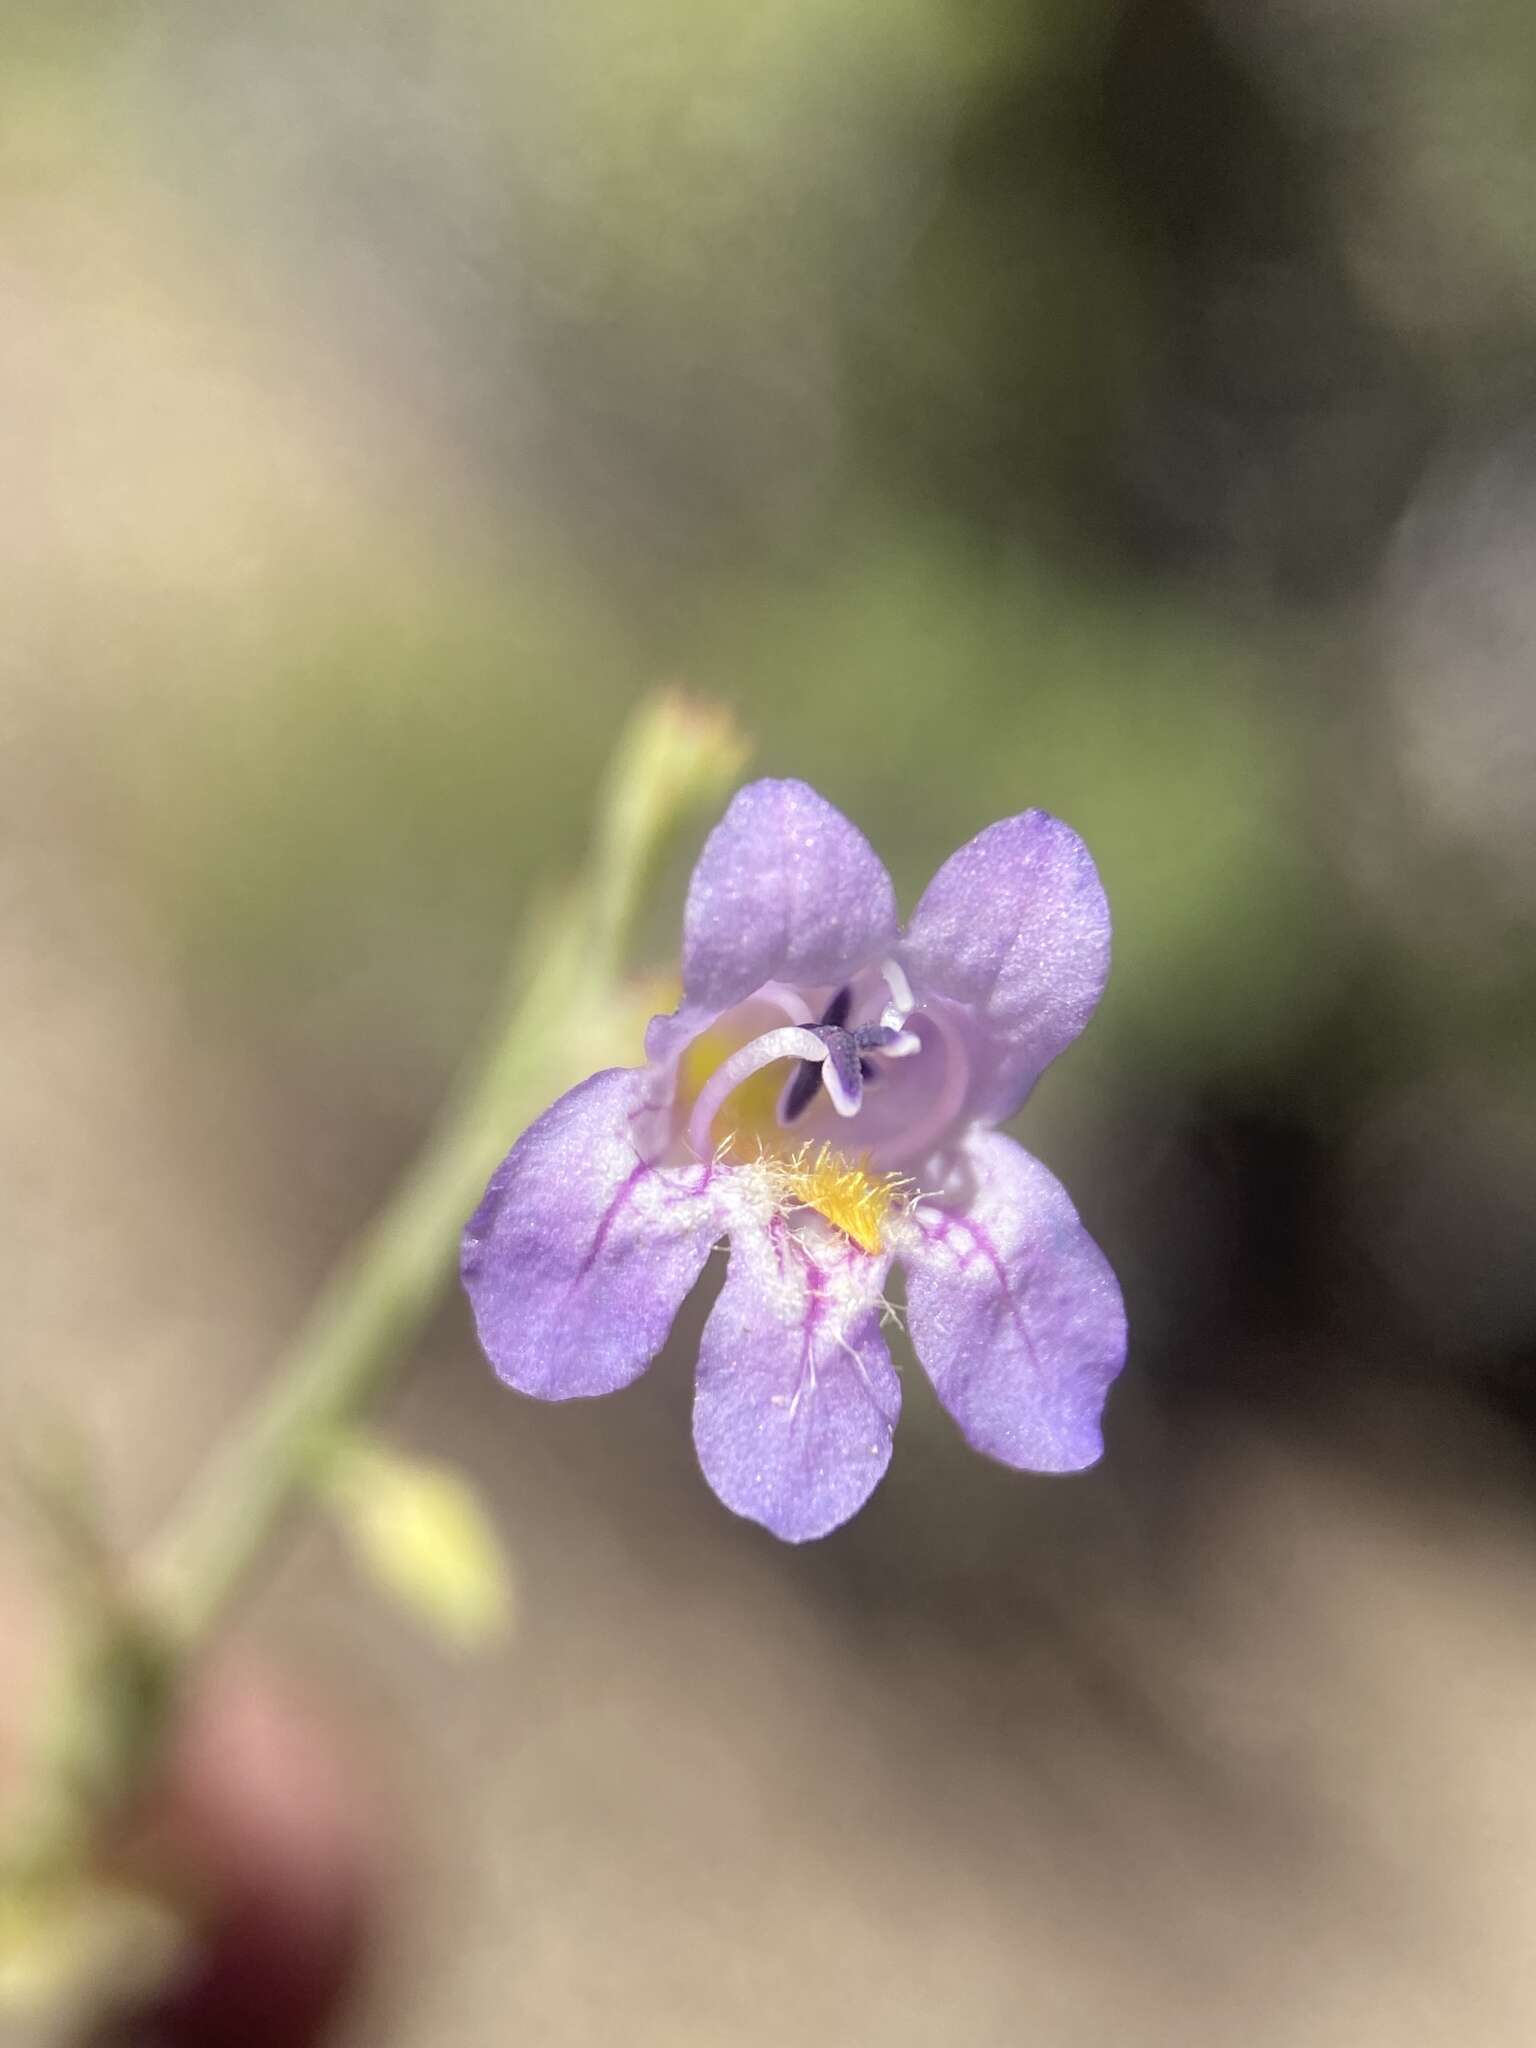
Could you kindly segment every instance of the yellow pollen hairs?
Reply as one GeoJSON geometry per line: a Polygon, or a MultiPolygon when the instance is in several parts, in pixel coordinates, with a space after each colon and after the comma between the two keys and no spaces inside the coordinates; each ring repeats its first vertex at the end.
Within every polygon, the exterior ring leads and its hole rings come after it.
{"type": "Polygon", "coordinates": [[[806,1145],[786,1159],[764,1158],[772,1171],[777,1189],[787,1201],[813,1209],[867,1253],[874,1254],[883,1250],[883,1227],[893,1208],[902,1202],[913,1182],[894,1172],[881,1173],[871,1170],[867,1156],[862,1162],[852,1163],[825,1142],[818,1146],[806,1145]]]}

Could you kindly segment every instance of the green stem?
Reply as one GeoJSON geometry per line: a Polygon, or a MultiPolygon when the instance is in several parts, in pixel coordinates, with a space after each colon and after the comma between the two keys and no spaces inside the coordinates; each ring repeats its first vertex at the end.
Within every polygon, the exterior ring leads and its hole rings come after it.
{"type": "Polygon", "coordinates": [[[472,1065],[431,1138],[384,1211],[333,1274],[272,1374],[271,1389],[256,1411],[200,1476],[193,1492],[147,1560],[146,1586],[154,1613],[177,1644],[191,1645],[205,1636],[234,1598],[285,1511],[312,1479],[317,1452],[372,1405],[420,1333],[454,1275],[460,1230],[511,1138],[562,1081],[550,1021],[579,1014],[594,960],[582,957],[588,933],[579,913],[568,919],[532,979],[519,961],[486,1056],[472,1065]]]}

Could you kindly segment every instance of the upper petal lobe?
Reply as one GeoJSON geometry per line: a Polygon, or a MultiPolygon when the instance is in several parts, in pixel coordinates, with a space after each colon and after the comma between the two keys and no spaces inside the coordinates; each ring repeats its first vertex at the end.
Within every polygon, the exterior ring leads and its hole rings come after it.
{"type": "Polygon", "coordinates": [[[663,1344],[677,1310],[699,1274],[720,1229],[714,1193],[703,1168],[656,1168],[642,1161],[633,1136],[649,1077],[641,1070],[614,1069],[599,1073],[565,1095],[521,1137],[495,1174],[463,1237],[461,1268],[482,1345],[501,1377],[523,1392],[554,1400],[614,1391],[636,1378],[663,1344]]]}
{"type": "Polygon", "coordinates": [[[847,979],[857,968],[889,951],[896,939],[896,907],[890,877],[862,834],[817,792],[798,780],[760,780],[740,790],[707,840],[691,879],[684,920],[683,978],[685,1005],[717,1012],[742,1000],[768,980],[813,987],[847,979]]]}
{"type": "Polygon", "coordinates": [[[1048,1063],[1080,1033],[1100,998],[1109,971],[1110,913],[1094,862],[1077,833],[1044,811],[1032,810],[987,827],[946,861],[922,895],[900,955],[920,996],[942,995],[972,1011],[981,1035],[978,1078],[972,1101],[974,1112],[996,1122],[1014,1111],[1048,1063]]]}
{"type": "Polygon", "coordinates": [[[1107,1260],[1083,1227],[1066,1192],[1046,1168],[1005,1135],[986,1131],[966,1141],[956,1193],[913,1210],[914,1242],[906,1249],[908,1329],[915,1349],[943,1404],[975,1448],[1019,1469],[1072,1472],[1094,1463],[1102,1453],[1100,1418],[1107,1390],[1125,1361],[1126,1325],[1119,1287],[1107,1260]]]}
{"type": "Polygon", "coordinates": [[[889,1466],[901,1389],[882,1334],[882,1285],[889,1261],[862,1253],[844,1241],[806,1245],[778,1220],[734,1227],[728,1277],[703,1333],[695,1395],[694,1438],[703,1473],[726,1506],[793,1543],[823,1536],[855,1514],[889,1466]]]}

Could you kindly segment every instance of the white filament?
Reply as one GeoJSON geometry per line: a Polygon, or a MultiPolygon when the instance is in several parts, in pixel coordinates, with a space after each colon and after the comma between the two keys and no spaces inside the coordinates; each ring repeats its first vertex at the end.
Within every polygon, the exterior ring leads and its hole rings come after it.
{"type": "Polygon", "coordinates": [[[712,1074],[695,1101],[687,1129],[687,1143],[698,1158],[707,1159],[711,1153],[711,1130],[716,1115],[728,1096],[751,1075],[780,1060],[793,1059],[824,1063],[827,1057],[826,1042],[802,1026],[786,1025],[763,1034],[731,1054],[712,1074]]]}

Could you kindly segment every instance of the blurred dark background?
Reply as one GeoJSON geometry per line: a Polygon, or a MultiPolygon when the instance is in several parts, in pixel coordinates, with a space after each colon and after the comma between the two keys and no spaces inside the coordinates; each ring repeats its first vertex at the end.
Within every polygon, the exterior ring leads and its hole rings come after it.
{"type": "MultiPolygon", "coordinates": [[[[396,1842],[390,1929],[356,2038],[381,2043],[977,2043],[1527,2044],[1536,2030],[1536,1377],[1536,950],[1536,27],[1519,0],[786,1],[740,10],[694,0],[270,0],[12,0],[0,88],[0,957],[6,1413],[59,1402],[86,1419],[128,1534],[163,1512],[427,1125],[533,891],[576,859],[622,712],[660,679],[721,699],[756,737],[758,771],[806,776],[869,830],[909,904],[940,857],[992,818],[1043,803],[1088,838],[1117,914],[1117,965],[1100,1018],[1019,1119],[1120,1270],[1134,1335],[1101,1469],[1074,1482],[1021,1480],[966,1454],[914,1372],[893,1472],[858,1523],[801,1553],[725,1517],[691,1469],[687,1341],[622,1401],[543,1410],[496,1387],[454,1308],[390,1417],[401,1436],[474,1472],[518,1562],[522,1623],[504,1657],[455,1664],[357,1587],[324,1530],[310,1531],[265,1592],[252,1631],[328,1695],[371,1763],[396,1842]]],[[[637,966],[667,970],[678,879],[659,893],[637,966]]]]}

